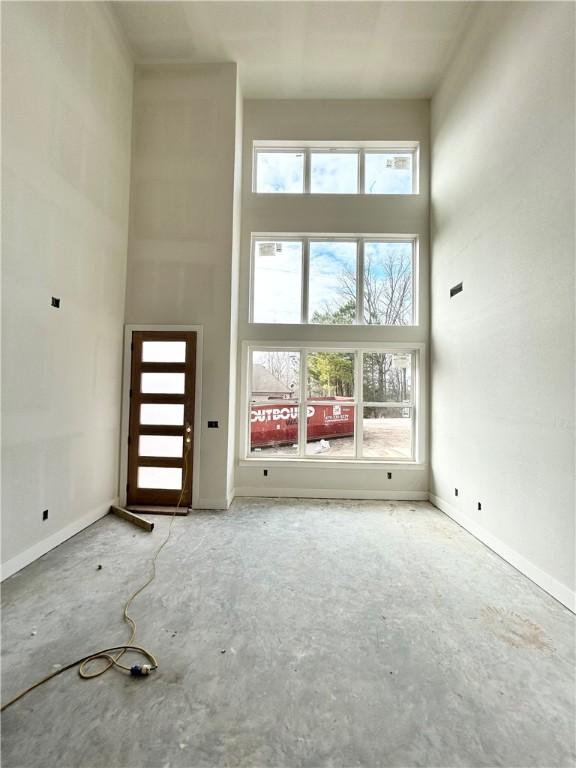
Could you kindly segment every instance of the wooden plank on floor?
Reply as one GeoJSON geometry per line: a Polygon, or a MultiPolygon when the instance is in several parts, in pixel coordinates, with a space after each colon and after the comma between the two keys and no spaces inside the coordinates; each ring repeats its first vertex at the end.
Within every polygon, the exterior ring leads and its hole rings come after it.
{"type": "Polygon", "coordinates": [[[148,514],[171,515],[175,514],[178,516],[185,516],[189,514],[189,509],[185,506],[177,509],[172,506],[151,506],[131,505],[127,509],[131,512],[139,514],[148,514]]]}
{"type": "Polygon", "coordinates": [[[149,532],[151,532],[154,528],[154,523],[141,517],[126,509],[118,506],[112,505],[110,509],[110,512],[135,525],[149,532]]]}

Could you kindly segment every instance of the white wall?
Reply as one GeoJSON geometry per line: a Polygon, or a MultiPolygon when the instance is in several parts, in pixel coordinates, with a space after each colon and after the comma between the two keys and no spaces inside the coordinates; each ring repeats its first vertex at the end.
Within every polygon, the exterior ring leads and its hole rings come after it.
{"type": "Polygon", "coordinates": [[[134,149],[133,153],[126,317],[127,324],[203,325],[202,423],[194,425],[201,433],[199,507],[227,507],[229,497],[228,448],[230,393],[230,372],[235,362],[230,350],[235,323],[232,297],[235,206],[235,146],[237,139],[237,72],[235,63],[206,65],[141,68],[136,74],[134,108],[134,149]],[[207,420],[218,420],[219,429],[207,429],[207,420]]]}
{"type": "Polygon", "coordinates": [[[5,577],[105,513],[117,491],[121,369],[128,217],[133,67],[122,38],[105,3],[2,3],[2,241],[3,259],[2,412],[2,563],[5,577]],[[51,296],[61,297],[61,309],[51,308],[51,296]],[[42,510],[49,509],[49,520],[42,522],[42,510]]]}
{"type": "Polygon", "coordinates": [[[432,208],[433,212],[432,317],[431,487],[436,503],[566,604],[574,587],[574,298],[574,6],[570,3],[536,3],[484,3],[476,13],[434,99],[432,113],[432,208]],[[463,280],[464,292],[450,300],[449,288],[463,280]]]}
{"type": "Polygon", "coordinates": [[[237,433],[236,428],[237,416],[238,340],[239,299],[240,254],[241,238],[242,180],[243,97],[238,83],[237,93],[234,174],[231,275],[230,360],[229,383],[228,438],[227,467],[227,499],[230,504],[235,494],[236,449],[237,433]]]}
{"type": "MultiPolygon", "coordinates": [[[[429,261],[428,256],[429,214],[429,102],[425,100],[386,101],[382,100],[246,100],[244,106],[244,128],[241,260],[240,264],[239,355],[242,341],[259,342],[284,341],[301,343],[343,341],[350,343],[399,341],[427,343],[429,328],[429,261]],[[249,324],[250,242],[252,232],[315,233],[389,233],[418,235],[420,243],[419,276],[420,289],[419,326],[395,328],[356,326],[341,327],[249,324]],[[254,140],[333,141],[420,141],[420,194],[415,196],[309,195],[258,195],[252,192],[252,148],[254,140]]],[[[428,490],[428,470],[425,462],[416,469],[394,467],[392,479],[388,481],[384,465],[331,468],[328,462],[307,462],[303,467],[293,464],[284,466],[261,459],[240,462],[236,475],[236,493],[240,495],[279,495],[338,496],[353,498],[425,498],[428,490]],[[263,468],[268,468],[268,477],[263,476],[263,468]]],[[[239,388],[238,427],[243,416],[239,388]]]]}

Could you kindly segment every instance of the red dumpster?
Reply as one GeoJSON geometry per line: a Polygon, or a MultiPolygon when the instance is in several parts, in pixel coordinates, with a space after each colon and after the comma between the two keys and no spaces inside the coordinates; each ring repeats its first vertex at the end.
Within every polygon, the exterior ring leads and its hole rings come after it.
{"type": "MultiPolygon", "coordinates": [[[[298,443],[298,433],[299,406],[291,402],[284,405],[260,403],[251,405],[251,447],[267,447],[298,443]]],[[[335,397],[330,403],[307,405],[308,441],[354,436],[354,406],[335,397]]]]}

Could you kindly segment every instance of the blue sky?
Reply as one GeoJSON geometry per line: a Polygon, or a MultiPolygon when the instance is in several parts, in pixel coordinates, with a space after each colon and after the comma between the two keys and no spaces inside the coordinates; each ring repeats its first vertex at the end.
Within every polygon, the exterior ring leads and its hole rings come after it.
{"type": "Polygon", "coordinates": [[[355,194],[358,190],[358,153],[335,153],[323,152],[319,153],[311,152],[310,180],[312,193],[322,193],[355,194]]]}
{"type": "Polygon", "coordinates": [[[309,317],[312,318],[315,311],[335,310],[345,302],[341,296],[341,279],[347,272],[356,273],[356,266],[357,250],[355,242],[345,242],[331,241],[322,242],[310,241],[309,317]]]}
{"type": "Polygon", "coordinates": [[[411,264],[412,252],[412,242],[365,242],[365,267],[369,266],[372,274],[377,278],[384,278],[390,265],[397,270],[402,263],[411,264]]]}
{"type": "Polygon", "coordinates": [[[256,243],[254,282],[254,321],[270,323],[299,323],[301,319],[301,291],[302,243],[293,241],[282,241],[280,251],[276,251],[271,255],[263,255],[267,252],[260,246],[265,244],[260,242],[256,243]]]}
{"type": "Polygon", "coordinates": [[[304,186],[304,156],[302,152],[257,152],[257,172],[258,192],[267,193],[302,193],[304,186]]]}
{"type": "Polygon", "coordinates": [[[384,193],[391,194],[410,194],[412,190],[412,157],[410,153],[402,154],[382,154],[366,152],[365,181],[366,192],[370,194],[384,193]],[[404,165],[408,166],[406,168],[398,167],[404,165]]]}
{"type": "MultiPolygon", "coordinates": [[[[256,245],[254,279],[254,321],[270,323],[300,323],[301,315],[302,245],[300,241],[283,241],[277,244],[258,241],[256,245]]],[[[309,319],[317,311],[334,311],[344,303],[341,293],[341,282],[343,275],[356,274],[357,242],[335,241],[318,241],[310,240],[309,296],[309,319]]],[[[373,278],[386,280],[391,267],[395,272],[404,264],[411,271],[412,246],[411,242],[365,242],[365,266],[369,267],[373,278]]]]}
{"type": "MultiPolygon", "coordinates": [[[[359,155],[353,152],[312,152],[310,154],[310,192],[320,194],[354,194],[358,192],[358,171],[359,155]]],[[[367,152],[365,156],[365,186],[367,194],[408,194],[412,192],[412,153],[387,153],[367,152]]],[[[258,193],[302,193],[304,189],[304,152],[268,152],[258,151],[257,156],[257,175],[258,193]]]]}

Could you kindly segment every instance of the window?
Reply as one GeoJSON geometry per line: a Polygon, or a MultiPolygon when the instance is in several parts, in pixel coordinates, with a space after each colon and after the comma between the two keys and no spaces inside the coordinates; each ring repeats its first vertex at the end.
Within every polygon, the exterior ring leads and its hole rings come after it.
{"type": "Polygon", "coordinates": [[[365,194],[412,194],[414,185],[414,152],[384,152],[370,151],[365,153],[365,185],[364,190],[365,194]]]}
{"type": "Polygon", "coordinates": [[[402,147],[390,147],[369,143],[369,147],[338,147],[328,144],[324,144],[302,147],[254,147],[253,192],[267,194],[358,194],[409,195],[418,193],[418,144],[408,142],[402,147]]]}
{"type": "Polygon", "coordinates": [[[281,458],[355,460],[360,459],[400,462],[416,460],[416,408],[415,377],[419,354],[417,350],[387,350],[324,348],[300,349],[249,349],[249,392],[247,412],[248,420],[246,456],[253,458],[281,458]]]}
{"type": "Polygon", "coordinates": [[[304,193],[304,152],[284,151],[260,151],[256,153],[256,163],[257,191],[261,193],[304,193]]]}
{"type": "Polygon", "coordinates": [[[415,263],[417,242],[415,238],[358,237],[354,238],[341,237],[325,238],[303,236],[277,239],[271,236],[253,238],[251,322],[260,323],[343,325],[361,324],[398,326],[415,324],[415,263]]]}
{"type": "Polygon", "coordinates": [[[302,310],[301,306],[303,254],[303,242],[299,240],[259,240],[254,243],[253,278],[253,322],[262,323],[283,323],[288,324],[301,322],[302,310]]]}
{"type": "Polygon", "coordinates": [[[359,182],[359,157],[358,152],[332,152],[328,150],[310,152],[310,193],[337,194],[358,194],[359,182]]]}
{"type": "Polygon", "coordinates": [[[256,351],[251,353],[250,392],[250,426],[248,451],[250,455],[257,456],[264,450],[276,456],[297,456],[299,443],[300,364],[300,353],[282,350],[256,351]]]}
{"type": "Polygon", "coordinates": [[[358,245],[357,241],[344,241],[340,240],[324,241],[311,240],[309,244],[309,266],[308,309],[307,315],[310,323],[321,324],[353,324],[356,320],[357,292],[357,257],[358,245]]]}

